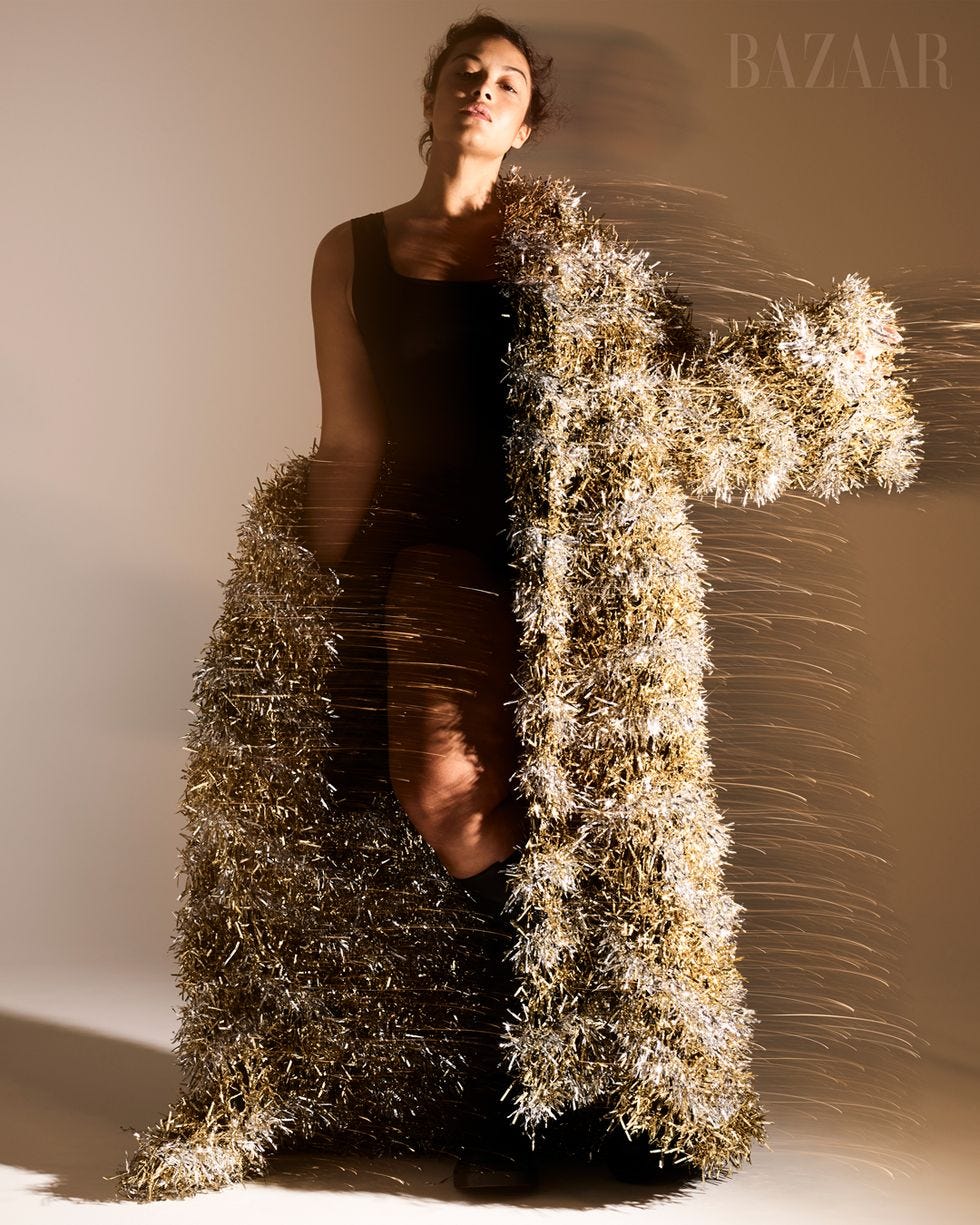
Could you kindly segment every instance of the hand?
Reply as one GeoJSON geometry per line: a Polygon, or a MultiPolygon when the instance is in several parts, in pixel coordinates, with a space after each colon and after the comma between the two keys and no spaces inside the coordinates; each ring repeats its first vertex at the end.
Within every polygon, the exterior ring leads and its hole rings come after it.
{"type": "Polygon", "coordinates": [[[872,329],[873,336],[878,340],[873,339],[858,347],[854,351],[856,359],[863,364],[869,364],[887,348],[899,345],[902,339],[902,335],[898,328],[888,322],[872,329]]]}
{"type": "Polygon", "coordinates": [[[890,323],[886,323],[877,328],[873,329],[874,333],[888,345],[895,346],[901,343],[902,339],[902,334],[896,326],[890,323]]]}

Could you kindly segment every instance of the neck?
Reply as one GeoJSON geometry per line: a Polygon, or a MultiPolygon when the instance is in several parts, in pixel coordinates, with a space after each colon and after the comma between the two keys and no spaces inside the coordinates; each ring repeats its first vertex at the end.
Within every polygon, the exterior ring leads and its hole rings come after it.
{"type": "Polygon", "coordinates": [[[433,144],[422,185],[410,202],[416,215],[433,218],[466,220],[481,217],[499,217],[500,209],[495,189],[502,159],[487,160],[464,156],[453,150],[445,150],[433,144]]]}

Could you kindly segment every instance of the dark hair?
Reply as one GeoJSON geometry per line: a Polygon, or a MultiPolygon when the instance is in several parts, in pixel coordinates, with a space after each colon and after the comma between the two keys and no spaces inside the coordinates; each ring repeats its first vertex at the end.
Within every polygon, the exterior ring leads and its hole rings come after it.
{"type": "MultiPolygon", "coordinates": [[[[531,96],[525,118],[532,131],[527,143],[535,139],[544,123],[551,117],[553,106],[553,87],[551,80],[553,58],[540,55],[533,49],[522,31],[488,12],[477,9],[471,16],[450,26],[441,44],[430,49],[428,67],[422,83],[426,92],[435,93],[441,71],[454,47],[463,40],[480,35],[503,37],[514,44],[524,55],[531,69],[531,96]]],[[[433,130],[430,122],[419,139],[418,148],[423,160],[428,162],[429,150],[425,147],[433,141],[433,130]]]]}

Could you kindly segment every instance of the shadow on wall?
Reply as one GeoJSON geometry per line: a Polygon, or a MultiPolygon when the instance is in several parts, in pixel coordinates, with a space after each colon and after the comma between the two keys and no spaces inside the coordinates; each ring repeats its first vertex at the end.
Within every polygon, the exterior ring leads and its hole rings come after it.
{"type": "Polygon", "coordinates": [[[522,23],[533,43],[555,58],[556,98],[564,118],[542,133],[540,149],[533,139],[526,149],[511,153],[506,164],[516,161],[537,172],[568,166],[597,166],[596,151],[601,150],[601,166],[611,172],[661,164],[665,156],[686,145],[701,128],[690,74],[671,48],[636,30],[606,25],[559,25],[522,23]]]}

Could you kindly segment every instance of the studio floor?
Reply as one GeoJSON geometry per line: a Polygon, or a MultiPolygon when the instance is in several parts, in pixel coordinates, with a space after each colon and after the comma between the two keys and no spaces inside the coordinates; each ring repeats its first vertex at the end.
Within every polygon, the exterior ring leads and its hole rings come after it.
{"type": "Polygon", "coordinates": [[[797,1103],[792,1122],[771,1110],[770,1151],[761,1149],[730,1179],[646,1188],[616,1183],[599,1167],[544,1166],[538,1191],[522,1200],[478,1203],[453,1188],[449,1159],[369,1161],[296,1153],[273,1158],[264,1178],[185,1200],[138,1204],[119,1199],[111,1173],[135,1144],[131,1131],[154,1123],[176,1096],[176,1071],[170,1051],[174,1002],[164,976],[76,967],[8,975],[0,1023],[0,1099],[3,1103],[0,1162],[0,1218],[8,1225],[32,1222],[162,1220],[215,1225],[288,1220],[291,1225],[377,1220],[382,1213],[388,1225],[404,1221],[526,1215],[557,1217],[587,1209],[592,1219],[643,1213],[643,1219],[736,1225],[915,1225],[935,1221],[950,1225],[978,1220],[980,1185],[976,1161],[980,1145],[980,1073],[926,1054],[910,1073],[909,1116],[885,1132],[856,1129],[844,1108],[832,1126],[819,1111],[810,1125],[797,1103]]]}

